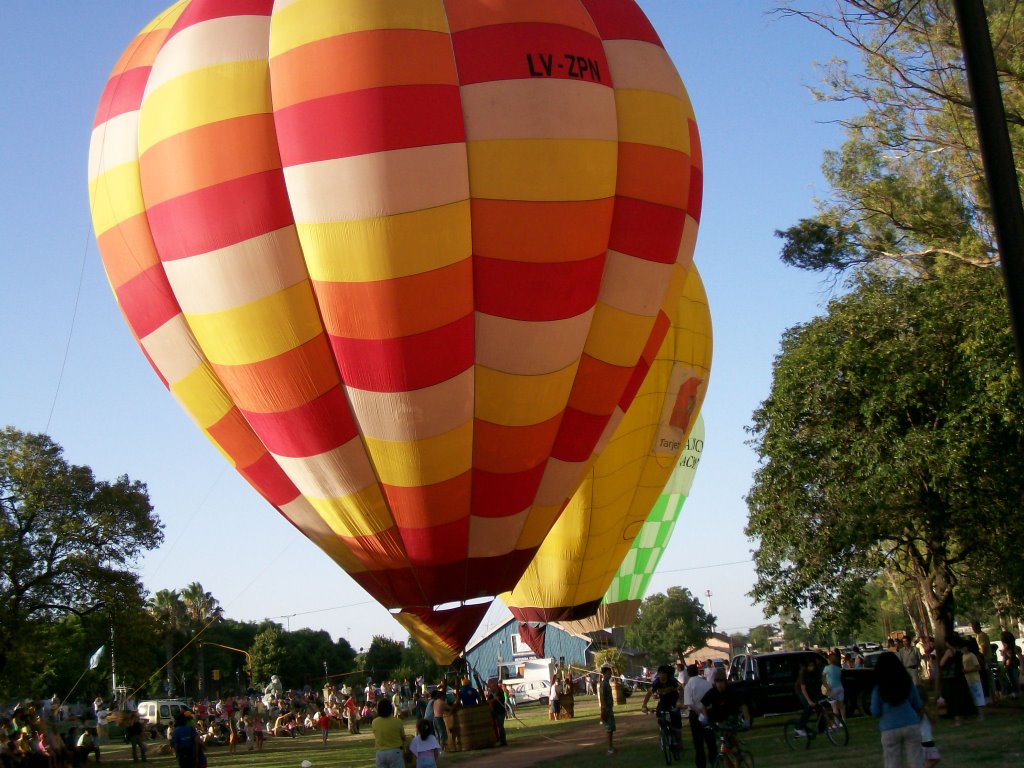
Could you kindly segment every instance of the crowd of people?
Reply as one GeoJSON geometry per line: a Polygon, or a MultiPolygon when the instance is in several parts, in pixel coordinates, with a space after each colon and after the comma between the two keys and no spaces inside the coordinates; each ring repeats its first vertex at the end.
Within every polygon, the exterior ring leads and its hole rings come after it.
{"type": "Polygon", "coordinates": [[[91,755],[98,763],[100,759],[100,748],[95,720],[69,717],[65,722],[61,717],[61,707],[55,697],[53,706],[47,702],[29,702],[16,706],[9,712],[0,717],[0,765],[4,768],[62,768],[82,766],[91,755]]]}
{"type": "MultiPolygon", "coordinates": [[[[493,725],[495,745],[507,745],[504,727],[508,692],[500,681],[472,684],[466,675],[451,685],[445,679],[432,686],[420,677],[415,682],[391,680],[378,684],[368,678],[363,685],[326,685],[322,690],[270,690],[220,698],[191,700],[186,708],[175,709],[174,723],[164,727],[140,717],[133,700],[110,706],[100,697],[85,706],[63,705],[54,697],[52,701],[24,702],[0,718],[0,759],[3,768],[80,768],[91,756],[97,764],[111,727],[116,725],[135,762],[145,762],[151,748],[174,753],[181,768],[204,768],[207,748],[222,745],[230,755],[241,746],[247,751],[261,751],[267,738],[295,738],[305,734],[316,734],[325,745],[333,732],[358,733],[369,724],[378,745],[403,728],[401,717],[415,719],[418,738],[403,742],[403,749],[433,744],[438,751],[460,749],[460,735],[455,716],[462,707],[487,706],[493,725]],[[145,743],[150,731],[158,733],[157,743],[145,743]],[[389,719],[392,725],[373,725],[389,719]]],[[[429,754],[417,765],[430,766],[429,754]]]]}

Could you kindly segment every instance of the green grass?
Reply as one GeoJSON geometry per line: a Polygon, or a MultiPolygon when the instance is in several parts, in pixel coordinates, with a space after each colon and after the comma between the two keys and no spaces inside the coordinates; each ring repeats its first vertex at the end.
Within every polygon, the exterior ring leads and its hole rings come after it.
{"type": "MultiPolygon", "coordinates": [[[[660,763],[655,719],[640,713],[637,699],[616,708],[618,756],[606,756],[604,736],[594,699],[579,698],[576,702],[576,717],[573,721],[548,722],[545,708],[536,704],[520,707],[520,721],[507,721],[508,749],[445,754],[440,765],[515,766],[533,765],[564,768],[571,755],[571,768],[614,765],[620,768],[649,768],[660,763]]],[[[860,717],[850,720],[850,744],[845,747],[834,747],[823,737],[815,739],[809,749],[791,752],[782,740],[782,729],[787,717],[758,718],[753,729],[743,736],[743,745],[753,753],[758,768],[882,768],[878,723],[870,718],[860,717]]],[[[990,707],[986,722],[970,722],[957,729],[942,721],[937,726],[935,738],[943,758],[940,768],[963,766],[990,768],[1016,768],[1024,764],[1024,705],[990,707]]],[[[373,739],[367,727],[359,737],[332,730],[328,745],[322,745],[318,733],[291,739],[268,739],[262,753],[247,753],[243,744],[233,756],[223,746],[208,749],[210,768],[298,768],[302,760],[309,760],[315,768],[344,768],[374,765],[373,739]]],[[[131,763],[127,746],[117,743],[103,747],[103,765],[131,763]]],[[[688,730],[684,730],[683,766],[693,766],[693,753],[688,730]]],[[[171,756],[156,756],[151,748],[152,768],[171,768],[175,765],[171,756]]],[[[412,722],[406,721],[406,731],[412,735],[412,722]]]]}

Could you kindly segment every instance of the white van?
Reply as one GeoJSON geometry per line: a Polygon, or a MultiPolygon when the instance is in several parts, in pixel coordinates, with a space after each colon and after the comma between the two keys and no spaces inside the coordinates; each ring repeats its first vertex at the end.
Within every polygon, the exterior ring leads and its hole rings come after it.
{"type": "Polygon", "coordinates": [[[142,700],[138,705],[138,716],[143,723],[144,729],[149,731],[151,738],[155,739],[158,733],[164,733],[168,725],[172,725],[177,714],[188,707],[186,701],[179,699],[142,700]]]}

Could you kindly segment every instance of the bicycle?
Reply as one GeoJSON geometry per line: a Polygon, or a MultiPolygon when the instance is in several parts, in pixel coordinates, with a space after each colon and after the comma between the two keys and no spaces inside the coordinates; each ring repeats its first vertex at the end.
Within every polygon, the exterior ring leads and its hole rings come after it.
{"type": "Polygon", "coordinates": [[[796,750],[803,740],[805,749],[809,749],[811,744],[818,734],[824,734],[833,746],[847,746],[849,739],[849,732],[845,720],[834,713],[831,700],[824,699],[817,702],[815,706],[817,717],[813,726],[808,722],[803,733],[798,733],[799,720],[795,719],[787,721],[784,726],[784,739],[791,750],[796,750]]]}
{"type": "Polygon", "coordinates": [[[723,725],[719,727],[719,753],[713,764],[713,768],[754,768],[755,763],[752,753],[744,749],[737,735],[738,729],[723,725]]]}
{"type": "Polygon", "coordinates": [[[682,754],[682,748],[679,738],[679,732],[673,727],[672,718],[670,710],[655,710],[659,726],[659,742],[666,765],[671,765],[674,760],[681,760],[682,754]]]}

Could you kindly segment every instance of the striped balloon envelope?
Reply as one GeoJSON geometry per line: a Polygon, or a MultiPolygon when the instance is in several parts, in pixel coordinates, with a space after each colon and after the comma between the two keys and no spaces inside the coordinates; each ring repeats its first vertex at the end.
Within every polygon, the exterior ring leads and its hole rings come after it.
{"type": "Polygon", "coordinates": [[[635,540],[672,477],[696,421],[707,390],[712,354],[711,318],[705,291],[696,266],[690,267],[681,296],[670,298],[664,310],[672,324],[638,393],[605,448],[538,551],[514,591],[501,597],[518,621],[538,623],[574,621],[594,615],[635,540]]]}
{"type": "Polygon", "coordinates": [[[567,623],[567,628],[583,633],[607,628],[632,624],[647,593],[652,575],[657,568],[675,529],[684,504],[689,494],[703,452],[705,433],[704,417],[699,414],[675,469],[616,573],[595,614],[591,617],[567,623]]]}
{"type": "Polygon", "coordinates": [[[122,54],[102,94],[92,134],[89,175],[94,228],[107,275],[130,330],[165,386],[240,474],[398,619],[440,661],[461,651],[493,598],[515,584],[641,384],[644,350],[658,347],[667,327],[656,320],[675,268],[689,265],[700,213],[702,177],[698,132],[685,90],[655,31],[633,0],[181,0],[147,26],[122,54]]]}

